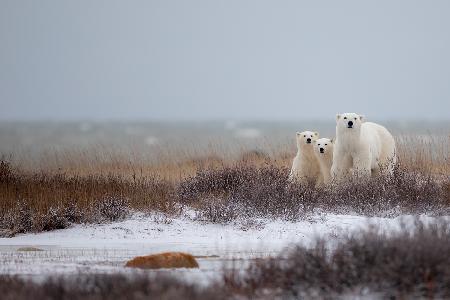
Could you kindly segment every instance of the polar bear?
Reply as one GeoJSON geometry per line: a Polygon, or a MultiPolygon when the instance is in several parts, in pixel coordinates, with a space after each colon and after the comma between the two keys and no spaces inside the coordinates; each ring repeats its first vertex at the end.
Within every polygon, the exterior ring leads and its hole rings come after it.
{"type": "Polygon", "coordinates": [[[319,164],[320,170],[320,176],[316,186],[321,186],[329,183],[331,178],[330,173],[333,161],[333,150],[334,146],[333,144],[333,140],[328,138],[320,138],[315,141],[313,147],[315,155],[319,164]]]}
{"type": "Polygon", "coordinates": [[[371,122],[365,122],[364,116],[353,113],[345,113],[336,115],[336,139],[334,144],[333,161],[331,172],[332,177],[338,182],[340,181],[351,172],[355,175],[359,176],[368,177],[379,174],[381,170],[385,171],[389,174],[392,174],[396,161],[396,147],[394,138],[385,127],[371,122]]]}
{"type": "Polygon", "coordinates": [[[316,183],[317,180],[320,174],[320,168],[317,159],[314,154],[313,147],[313,142],[318,139],[319,135],[317,132],[307,131],[297,132],[296,134],[297,150],[298,148],[297,154],[293,161],[291,171],[288,179],[292,182],[297,182],[305,184],[310,183],[308,184],[316,183]]]}

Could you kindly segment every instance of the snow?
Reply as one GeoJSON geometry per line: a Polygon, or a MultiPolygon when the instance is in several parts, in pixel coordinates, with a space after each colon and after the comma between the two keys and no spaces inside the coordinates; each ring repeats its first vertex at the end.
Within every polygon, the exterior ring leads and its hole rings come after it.
{"type": "MultiPolygon", "coordinates": [[[[338,240],[351,232],[365,228],[371,224],[376,225],[387,232],[399,229],[402,222],[406,224],[414,221],[414,216],[405,216],[397,218],[369,218],[361,216],[326,214],[320,215],[298,222],[258,220],[249,225],[244,223],[224,225],[205,223],[193,220],[188,216],[171,219],[158,215],[145,215],[137,213],[125,221],[106,224],[75,225],[68,229],[32,234],[24,234],[11,238],[0,238],[0,274],[12,274],[25,275],[40,278],[44,276],[59,274],[125,272],[144,272],[123,268],[124,263],[133,256],[169,251],[182,251],[203,257],[198,258],[200,269],[169,271],[188,278],[205,282],[218,276],[225,266],[238,263],[243,268],[252,258],[270,256],[299,243],[308,246],[319,237],[325,238],[330,242],[338,240]],[[16,250],[25,246],[35,247],[45,251],[25,252],[16,250]]],[[[419,218],[425,222],[432,222],[434,217],[423,216],[419,218]]]]}

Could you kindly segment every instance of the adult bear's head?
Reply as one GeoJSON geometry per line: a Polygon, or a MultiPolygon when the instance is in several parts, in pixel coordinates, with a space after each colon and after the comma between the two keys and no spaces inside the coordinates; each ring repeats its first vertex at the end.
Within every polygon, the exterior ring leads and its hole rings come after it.
{"type": "Polygon", "coordinates": [[[345,113],[341,114],[337,114],[336,116],[337,130],[340,132],[354,132],[358,131],[358,133],[361,126],[361,125],[364,121],[364,117],[365,116],[354,113],[345,113]]]}

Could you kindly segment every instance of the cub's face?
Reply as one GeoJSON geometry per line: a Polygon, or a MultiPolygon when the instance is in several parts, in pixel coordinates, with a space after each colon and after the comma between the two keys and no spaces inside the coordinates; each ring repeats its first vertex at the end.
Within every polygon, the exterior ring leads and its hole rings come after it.
{"type": "Polygon", "coordinates": [[[342,130],[352,131],[360,129],[361,125],[364,121],[364,116],[354,113],[344,113],[342,114],[337,114],[336,117],[337,127],[342,130]]]}
{"type": "Polygon", "coordinates": [[[312,146],[312,145],[319,137],[319,133],[317,132],[308,131],[305,131],[301,132],[297,132],[296,136],[297,142],[298,147],[307,146],[312,146]]]}
{"type": "Polygon", "coordinates": [[[324,138],[319,138],[321,139],[317,139],[314,143],[314,151],[320,155],[325,155],[332,154],[333,152],[333,141],[332,139],[324,138]]]}

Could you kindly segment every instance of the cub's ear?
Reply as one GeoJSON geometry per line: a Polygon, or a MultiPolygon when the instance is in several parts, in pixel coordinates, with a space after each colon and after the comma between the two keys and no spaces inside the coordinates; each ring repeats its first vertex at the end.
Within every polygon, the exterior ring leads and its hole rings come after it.
{"type": "Polygon", "coordinates": [[[319,137],[319,133],[318,132],[314,132],[314,135],[318,137],[319,137]]]}
{"type": "Polygon", "coordinates": [[[360,120],[363,122],[365,121],[365,116],[363,115],[359,115],[360,120]]]}
{"type": "Polygon", "coordinates": [[[330,139],[330,142],[333,143],[335,141],[332,139],[330,139]]]}
{"type": "Polygon", "coordinates": [[[338,121],[341,117],[341,115],[340,114],[336,114],[336,121],[338,121]]]}
{"type": "Polygon", "coordinates": [[[317,142],[317,140],[313,140],[313,143],[316,144],[317,142]]]}
{"type": "Polygon", "coordinates": [[[296,135],[299,136],[301,135],[301,132],[296,132],[296,135]]]}

